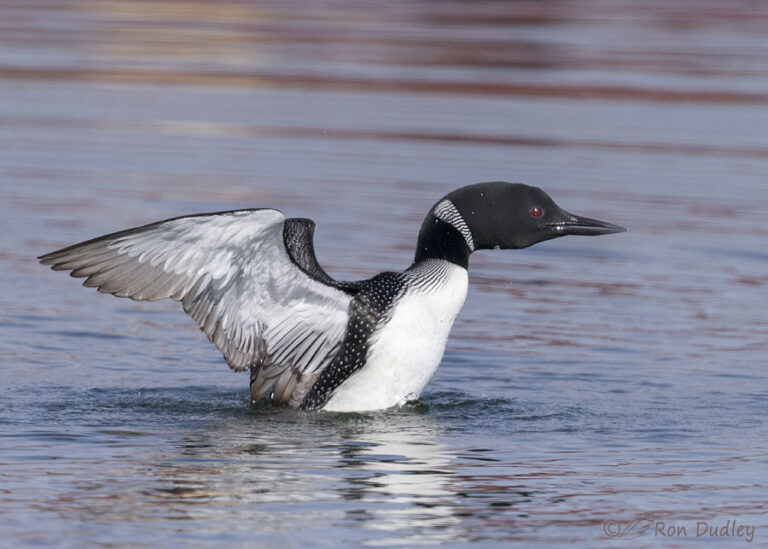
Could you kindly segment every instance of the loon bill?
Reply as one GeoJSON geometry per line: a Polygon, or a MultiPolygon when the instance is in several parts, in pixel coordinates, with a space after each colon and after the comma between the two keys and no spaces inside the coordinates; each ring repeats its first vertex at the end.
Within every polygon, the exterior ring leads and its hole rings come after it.
{"type": "Polygon", "coordinates": [[[288,217],[273,209],[248,209],[179,217],[95,238],[39,257],[41,263],[86,279],[84,285],[117,296],[140,300],[175,299],[197,323],[235,371],[251,370],[250,396],[253,403],[269,392],[274,402],[307,410],[354,411],[385,409],[418,397],[440,363],[451,326],[466,298],[468,283],[467,271],[470,253],[483,249],[519,249],[564,235],[600,235],[625,231],[624,227],[566,213],[542,190],[522,184],[494,182],[465,186],[446,195],[431,208],[420,229],[414,263],[403,272],[384,272],[364,281],[342,282],[334,280],[318,265],[313,246],[314,221],[288,217]]]}

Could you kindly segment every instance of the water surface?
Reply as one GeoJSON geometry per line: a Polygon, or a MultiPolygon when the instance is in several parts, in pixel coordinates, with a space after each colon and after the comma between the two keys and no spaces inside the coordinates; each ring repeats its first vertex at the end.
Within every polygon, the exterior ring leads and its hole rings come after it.
{"type": "Polygon", "coordinates": [[[500,542],[572,547],[743,544],[745,536],[696,536],[697,523],[755,525],[752,544],[764,544],[767,534],[768,286],[768,68],[768,6],[752,2],[415,2],[168,2],[8,2],[0,4],[0,520],[7,543],[27,545],[210,546],[467,545],[500,542]],[[395,410],[366,414],[305,413],[248,403],[248,376],[229,372],[220,355],[173,302],[137,303],[98,294],[35,263],[41,253],[108,232],[182,214],[247,207],[272,207],[317,221],[316,247],[321,263],[338,279],[355,279],[409,266],[421,218],[439,197],[462,184],[500,179],[541,185],[567,210],[625,225],[631,232],[594,239],[569,237],[517,252],[483,252],[472,255],[469,299],[454,327],[442,366],[419,402],[395,410]],[[671,539],[657,533],[659,522],[688,528],[671,539]]]}

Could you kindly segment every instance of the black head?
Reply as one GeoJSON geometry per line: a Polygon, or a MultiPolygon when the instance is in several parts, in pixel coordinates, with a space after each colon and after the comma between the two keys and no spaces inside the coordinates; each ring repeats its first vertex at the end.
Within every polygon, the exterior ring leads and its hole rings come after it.
{"type": "MultiPolygon", "coordinates": [[[[420,237],[416,258],[437,257],[433,252],[442,247],[463,247],[467,258],[472,251],[480,249],[521,249],[543,241],[567,235],[597,235],[621,232],[627,230],[617,225],[571,214],[561,208],[541,189],[525,185],[502,182],[472,184],[451,192],[435,205],[425,220],[420,237]],[[460,236],[448,236],[452,232],[460,236]],[[421,247],[427,247],[426,255],[421,247]],[[439,239],[444,245],[437,244],[439,239]]],[[[452,257],[444,257],[458,264],[463,263],[452,257]]]]}

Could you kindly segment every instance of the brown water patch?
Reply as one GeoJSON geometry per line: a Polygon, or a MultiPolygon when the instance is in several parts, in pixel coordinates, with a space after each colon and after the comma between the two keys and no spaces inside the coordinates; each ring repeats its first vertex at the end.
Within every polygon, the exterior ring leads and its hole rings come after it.
{"type": "Polygon", "coordinates": [[[586,85],[530,83],[484,82],[447,82],[398,79],[381,80],[344,77],[279,74],[266,72],[253,73],[220,71],[214,72],[87,69],[83,68],[39,68],[0,66],[0,78],[23,80],[78,81],[99,82],[117,82],[129,84],[176,85],[260,87],[289,87],[380,92],[407,92],[411,93],[525,96],[579,99],[603,99],[632,101],[761,104],[768,104],[768,93],[744,92],[730,90],[639,88],[615,85],[586,85]]]}

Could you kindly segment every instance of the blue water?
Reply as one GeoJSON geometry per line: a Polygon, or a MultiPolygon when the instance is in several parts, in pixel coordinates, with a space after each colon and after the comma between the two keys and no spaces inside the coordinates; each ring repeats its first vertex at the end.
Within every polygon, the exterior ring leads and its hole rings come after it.
{"type": "Polygon", "coordinates": [[[15,546],[382,546],[518,544],[563,547],[765,545],[768,527],[768,273],[768,109],[768,7],[750,2],[672,4],[652,2],[416,3],[305,3],[162,3],[43,3],[0,5],[0,207],[0,543],[15,546]],[[629,226],[630,232],[597,238],[567,237],[520,251],[474,253],[471,259],[469,298],[453,329],[443,363],[419,401],[395,410],[362,414],[305,413],[248,401],[248,376],[230,372],[219,353],[174,302],[139,303],[101,295],[37,264],[35,255],[102,234],[181,214],[261,206],[315,219],[317,257],[337,279],[356,279],[409,265],[423,214],[445,193],[467,183],[502,179],[539,185],[568,211],[629,226]],[[696,536],[699,522],[730,532],[696,536]]]}

